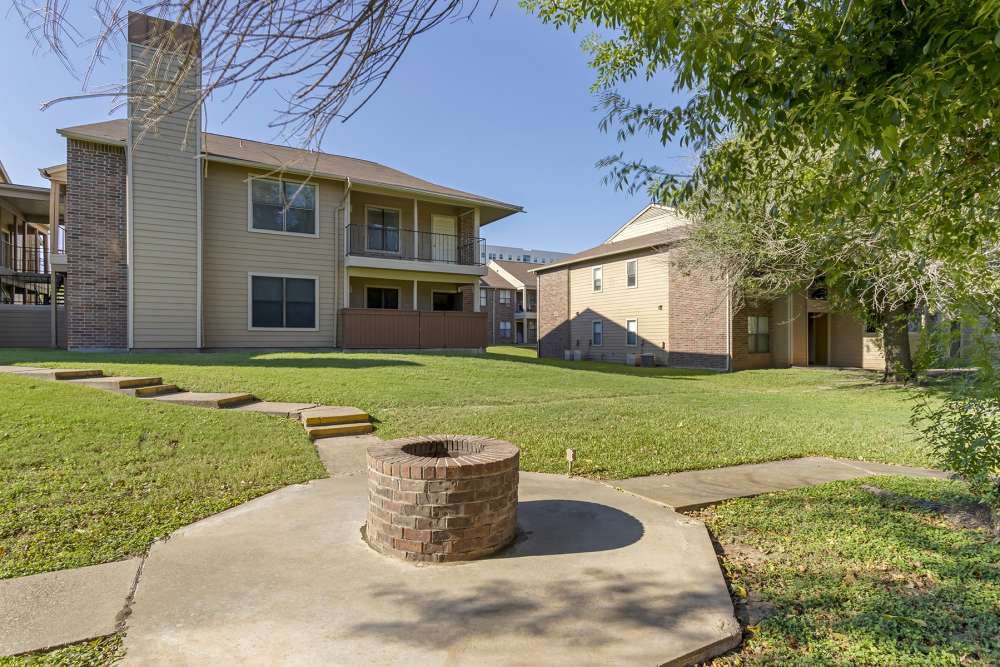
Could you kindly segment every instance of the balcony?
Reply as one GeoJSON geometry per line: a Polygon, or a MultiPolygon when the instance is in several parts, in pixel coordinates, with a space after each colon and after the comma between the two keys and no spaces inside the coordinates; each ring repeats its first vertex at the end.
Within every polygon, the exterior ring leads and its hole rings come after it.
{"type": "Polygon", "coordinates": [[[6,275],[21,274],[33,274],[37,276],[45,275],[50,273],[50,253],[46,252],[44,246],[18,246],[12,243],[0,243],[0,272],[6,275]]]}
{"type": "Polygon", "coordinates": [[[443,234],[376,225],[346,224],[346,252],[348,266],[379,266],[483,275],[485,271],[485,264],[481,258],[485,250],[485,239],[475,237],[443,234]]]}
{"type": "Polygon", "coordinates": [[[340,312],[341,347],[349,349],[481,349],[487,345],[487,317],[485,313],[451,311],[389,310],[357,308],[342,308],[340,312]]]}

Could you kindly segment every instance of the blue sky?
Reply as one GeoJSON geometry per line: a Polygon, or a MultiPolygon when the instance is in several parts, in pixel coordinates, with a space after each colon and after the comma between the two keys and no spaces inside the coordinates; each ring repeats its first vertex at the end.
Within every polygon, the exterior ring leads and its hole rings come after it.
{"type": "MultiPolygon", "coordinates": [[[[603,171],[594,166],[597,160],[621,149],[613,136],[601,133],[597,126],[600,116],[589,88],[594,78],[580,45],[587,31],[574,34],[546,26],[507,0],[503,0],[492,17],[482,11],[471,20],[445,25],[417,39],[385,86],[351,121],[330,128],[321,149],[377,161],[432,181],[522,205],[528,211],[484,228],[488,242],[563,251],[577,251],[599,243],[646,203],[645,194],[628,195],[602,183],[603,171]]],[[[5,75],[6,98],[0,106],[0,158],[15,182],[44,185],[37,168],[65,161],[65,146],[55,128],[107,119],[112,107],[107,99],[70,101],[39,111],[42,101],[80,92],[81,85],[52,54],[37,50],[16,14],[7,14],[0,25],[0,62],[8,63],[5,75]]],[[[227,105],[211,102],[207,109],[207,130],[265,141],[281,140],[268,124],[280,102],[274,93],[258,95],[223,124],[227,105]]],[[[680,172],[691,169],[690,151],[644,138],[632,140],[624,147],[629,157],[640,157],[680,172]]],[[[641,100],[663,102],[669,97],[669,79],[631,84],[625,92],[641,100]]],[[[120,53],[98,72],[95,83],[117,82],[124,76],[124,59],[120,53]]],[[[83,48],[73,53],[83,62],[88,52],[83,48]]]]}

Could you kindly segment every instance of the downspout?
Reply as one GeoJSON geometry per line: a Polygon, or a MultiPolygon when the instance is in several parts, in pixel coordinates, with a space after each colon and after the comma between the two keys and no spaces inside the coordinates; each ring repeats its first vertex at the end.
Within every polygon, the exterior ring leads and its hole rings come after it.
{"type": "Polygon", "coordinates": [[[727,296],[726,311],[727,352],[727,357],[726,372],[732,372],[732,297],[732,293],[729,276],[727,274],[726,281],[727,296]]]}

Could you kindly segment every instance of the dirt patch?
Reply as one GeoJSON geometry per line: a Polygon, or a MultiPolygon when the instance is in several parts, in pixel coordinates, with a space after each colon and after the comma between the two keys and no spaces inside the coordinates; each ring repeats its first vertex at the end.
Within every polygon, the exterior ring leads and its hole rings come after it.
{"type": "Polygon", "coordinates": [[[985,531],[995,538],[1000,538],[1000,520],[987,505],[980,503],[952,504],[924,500],[894,493],[873,485],[864,484],[860,486],[863,491],[884,499],[894,504],[899,504],[929,511],[939,515],[947,523],[953,528],[985,531]]]}
{"type": "Polygon", "coordinates": [[[721,553],[725,558],[738,564],[748,566],[752,568],[771,559],[769,555],[757,548],[752,546],[740,543],[724,544],[720,543],[721,553]]]}

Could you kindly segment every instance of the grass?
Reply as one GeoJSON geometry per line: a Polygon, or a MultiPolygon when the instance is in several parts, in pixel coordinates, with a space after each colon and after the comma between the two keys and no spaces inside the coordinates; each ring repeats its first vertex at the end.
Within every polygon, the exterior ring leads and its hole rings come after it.
{"type": "Polygon", "coordinates": [[[715,660],[714,666],[753,664],[790,665],[996,665],[1000,655],[1000,544],[993,542],[985,531],[955,528],[933,505],[966,506],[974,502],[963,485],[951,481],[878,478],[831,484],[727,502],[702,515],[727,553],[723,562],[734,596],[749,601],[751,609],[764,620],[752,619],[744,644],[734,653],[715,660]],[[874,485],[890,493],[880,496],[864,491],[865,485],[874,485]]]}
{"type": "Polygon", "coordinates": [[[103,667],[114,664],[124,656],[121,635],[112,636],[69,645],[54,650],[13,657],[0,657],[0,667],[103,667]]]}
{"type": "Polygon", "coordinates": [[[808,455],[825,455],[928,466],[932,461],[908,423],[910,411],[907,391],[878,385],[868,373],[815,369],[769,370],[725,374],[657,368],[647,369],[592,362],[578,363],[536,359],[532,350],[521,348],[492,348],[489,354],[476,357],[433,354],[298,353],[125,354],[79,354],[40,350],[0,351],[0,362],[62,367],[97,366],[110,373],[159,375],[186,388],[204,391],[250,391],[265,399],[352,405],[368,410],[379,422],[379,435],[388,438],[439,432],[473,433],[509,439],[522,447],[522,467],[529,471],[561,472],[566,447],[576,447],[579,473],[597,477],[616,478],[756,462],[808,455]]]}
{"type": "Polygon", "coordinates": [[[107,562],[142,553],[151,541],[194,521],[286,485],[323,476],[324,471],[300,425],[261,415],[171,406],[67,384],[0,375],[0,578],[107,562]]]}

